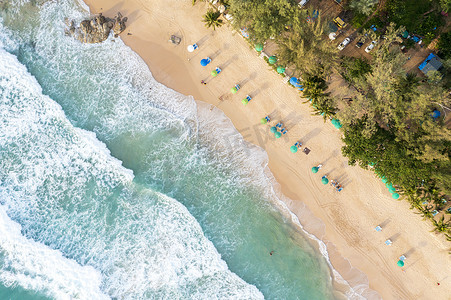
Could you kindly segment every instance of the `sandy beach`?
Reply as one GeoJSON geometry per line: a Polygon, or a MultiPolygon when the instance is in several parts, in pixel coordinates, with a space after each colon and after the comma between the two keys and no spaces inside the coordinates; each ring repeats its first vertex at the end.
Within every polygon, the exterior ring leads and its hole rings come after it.
{"type": "Polygon", "coordinates": [[[283,82],[283,77],[273,71],[257,54],[242,37],[227,24],[215,30],[205,28],[201,20],[209,4],[201,2],[192,7],[191,1],[171,0],[134,0],[124,1],[86,0],[93,14],[101,12],[110,17],[119,11],[128,18],[127,29],[121,36],[124,42],[140,55],[148,65],[154,77],[163,84],[185,95],[191,95],[197,100],[209,103],[223,111],[246,140],[265,149],[269,157],[269,168],[279,184],[287,205],[299,218],[306,230],[314,234],[326,243],[333,267],[367,299],[451,299],[451,261],[449,253],[450,245],[443,236],[432,233],[433,226],[411,210],[407,201],[394,201],[382,182],[370,171],[348,165],[346,160],[341,154],[341,133],[329,122],[324,123],[322,118],[312,115],[311,108],[303,102],[297,90],[283,82]],[[268,125],[260,125],[260,118],[270,114],[273,124],[282,121],[289,132],[278,140],[270,135],[268,125]],[[322,186],[320,178],[324,175],[339,181],[345,187],[339,194],[330,185],[322,186]],[[298,140],[312,151],[307,155],[301,152],[293,154],[288,149],[298,140]],[[306,216],[304,206],[308,208],[314,216],[322,221],[325,226],[309,225],[310,216],[306,216]],[[370,289],[362,290],[357,281],[361,276],[361,271],[367,276],[370,289]],[[168,42],[172,33],[182,38],[180,46],[168,42]],[[405,267],[401,268],[395,265],[401,255],[407,256],[405,267]],[[221,74],[214,79],[210,73],[217,65],[222,68],[221,74]],[[243,88],[234,96],[229,91],[237,82],[243,88]],[[206,67],[202,67],[199,62],[208,55],[213,61],[206,67]],[[193,53],[187,52],[187,46],[196,42],[200,47],[193,53]],[[252,96],[252,101],[245,107],[240,101],[248,94],[252,96]],[[310,169],[319,164],[324,165],[316,175],[310,169]],[[383,243],[390,238],[394,243],[389,247],[383,243]],[[378,225],[382,225],[382,232],[377,232],[374,228],[378,225]],[[206,85],[201,85],[201,80],[207,81],[206,85]]]}

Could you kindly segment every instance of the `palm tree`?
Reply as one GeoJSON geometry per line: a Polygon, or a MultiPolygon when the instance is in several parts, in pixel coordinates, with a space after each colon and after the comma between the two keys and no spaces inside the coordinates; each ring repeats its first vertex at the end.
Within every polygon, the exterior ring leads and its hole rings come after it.
{"type": "Polygon", "coordinates": [[[205,22],[205,26],[208,28],[213,27],[214,30],[218,27],[222,26],[223,22],[223,20],[219,19],[220,13],[221,12],[210,10],[204,15],[203,22],[205,22]]]}
{"type": "Polygon", "coordinates": [[[433,223],[435,227],[433,231],[438,232],[447,232],[450,227],[450,221],[444,221],[444,217],[443,215],[439,221],[437,221],[434,219],[432,219],[433,223]]]}

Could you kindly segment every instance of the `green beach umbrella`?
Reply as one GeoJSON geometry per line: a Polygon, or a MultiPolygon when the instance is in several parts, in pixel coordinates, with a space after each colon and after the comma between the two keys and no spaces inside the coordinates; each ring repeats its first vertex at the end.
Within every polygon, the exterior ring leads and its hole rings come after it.
{"type": "Polygon", "coordinates": [[[276,56],[272,55],[274,56],[269,57],[268,61],[270,64],[274,64],[278,61],[277,60],[276,56]]]}
{"type": "Polygon", "coordinates": [[[272,133],[276,133],[277,131],[277,129],[274,125],[273,128],[272,126],[270,130],[271,132],[272,133]]]}
{"type": "Polygon", "coordinates": [[[388,181],[388,179],[387,179],[384,177],[383,176],[382,181],[383,183],[387,183],[388,181]]]}
{"type": "Polygon", "coordinates": [[[261,52],[263,49],[263,45],[261,43],[257,43],[256,45],[255,43],[255,50],[259,52],[261,52]]]}
{"type": "Polygon", "coordinates": [[[396,188],[392,187],[390,187],[389,190],[389,192],[393,194],[394,193],[396,192],[396,188]]]}
{"type": "Polygon", "coordinates": [[[393,187],[392,184],[387,182],[386,185],[387,188],[389,188],[393,187]]]}
{"type": "Polygon", "coordinates": [[[246,99],[244,99],[241,101],[243,105],[247,105],[249,101],[246,99]]]}
{"type": "Polygon", "coordinates": [[[233,87],[231,90],[232,94],[236,94],[238,90],[236,87],[233,87]]]}
{"type": "Polygon", "coordinates": [[[211,76],[216,77],[218,74],[216,70],[212,70],[214,71],[211,71],[211,76]]]}
{"type": "Polygon", "coordinates": [[[393,199],[397,199],[401,196],[397,193],[393,193],[392,196],[393,199]]]}
{"type": "Polygon", "coordinates": [[[290,147],[290,151],[293,153],[295,153],[299,150],[298,149],[297,147],[293,145],[293,146],[290,147]]]}
{"type": "Polygon", "coordinates": [[[397,263],[397,265],[400,267],[402,267],[406,264],[401,260],[400,259],[397,263]]]}
{"type": "Polygon", "coordinates": [[[261,118],[261,124],[266,124],[267,123],[267,119],[265,118],[261,118]]]}
{"type": "Polygon", "coordinates": [[[328,184],[329,180],[325,177],[323,177],[321,181],[324,185],[328,184]]]}
{"type": "Polygon", "coordinates": [[[312,167],[311,171],[312,169],[312,173],[317,173],[319,169],[319,168],[315,166],[316,167],[312,167]]]}
{"type": "Polygon", "coordinates": [[[282,134],[281,133],[277,131],[276,133],[275,131],[275,136],[276,138],[280,138],[282,134]]]}
{"type": "Polygon", "coordinates": [[[278,66],[277,68],[277,72],[280,74],[284,73],[285,72],[285,68],[282,66],[278,66]]]}
{"type": "Polygon", "coordinates": [[[334,118],[334,119],[331,120],[332,125],[333,124],[335,128],[339,129],[343,126],[342,125],[339,120],[334,118]]]}

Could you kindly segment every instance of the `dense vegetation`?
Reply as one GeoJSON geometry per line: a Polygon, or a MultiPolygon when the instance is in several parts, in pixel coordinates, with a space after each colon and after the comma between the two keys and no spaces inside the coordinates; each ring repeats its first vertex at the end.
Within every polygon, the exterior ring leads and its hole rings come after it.
{"type": "MultiPolygon", "coordinates": [[[[432,218],[438,232],[445,232],[451,240],[451,221],[444,219],[434,220],[432,212],[446,209],[445,200],[451,193],[451,132],[444,123],[443,113],[449,109],[449,97],[444,86],[441,74],[437,72],[422,80],[415,75],[406,73],[403,67],[407,60],[400,48],[402,33],[407,29],[411,32],[433,37],[442,21],[437,15],[437,11],[430,11],[432,1],[400,0],[387,0],[386,6],[372,15],[366,26],[377,24],[379,39],[372,30],[362,30],[360,38],[378,39],[378,44],[372,52],[373,60],[369,61],[347,57],[339,57],[336,48],[327,40],[326,23],[307,9],[300,9],[294,0],[229,0],[229,12],[234,18],[232,25],[238,30],[245,27],[250,35],[250,44],[263,43],[269,39],[275,40],[278,47],[277,53],[278,63],[293,70],[295,75],[301,78],[304,87],[303,96],[312,105],[314,112],[325,119],[338,118],[343,126],[343,155],[349,158],[349,163],[373,169],[377,175],[395,186],[425,218],[432,218]],[[350,85],[352,92],[346,99],[333,97],[327,92],[327,80],[332,73],[339,73],[350,85]],[[442,117],[434,119],[431,115],[434,110],[442,111],[442,117]],[[387,19],[397,22],[387,25],[387,19]]],[[[360,15],[370,14],[377,1],[364,1],[360,4],[354,4],[354,10],[360,10],[360,15]]],[[[437,45],[445,57],[449,55],[450,33],[442,35],[437,45]]]]}

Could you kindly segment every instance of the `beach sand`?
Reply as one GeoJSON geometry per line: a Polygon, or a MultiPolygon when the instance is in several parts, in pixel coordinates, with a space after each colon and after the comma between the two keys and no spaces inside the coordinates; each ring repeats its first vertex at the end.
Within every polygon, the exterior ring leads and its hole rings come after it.
{"type": "MultiPolygon", "coordinates": [[[[313,116],[309,105],[304,103],[298,92],[288,84],[283,83],[283,77],[275,73],[257,54],[242,37],[227,24],[215,30],[205,28],[201,20],[209,4],[201,2],[192,7],[191,1],[173,0],[90,0],[85,2],[90,6],[92,14],[102,12],[109,17],[119,12],[128,17],[127,30],[120,35],[124,42],[143,58],[158,81],[179,92],[210,104],[224,111],[246,140],[265,149],[269,157],[269,167],[280,186],[281,192],[290,199],[283,199],[289,208],[297,215],[307,231],[313,233],[327,244],[332,264],[352,286],[361,282],[361,270],[368,277],[370,289],[374,290],[385,299],[450,299],[451,283],[451,259],[448,253],[450,245],[443,236],[432,233],[432,225],[410,210],[408,202],[393,200],[385,185],[372,172],[356,167],[348,166],[347,161],[341,154],[341,132],[318,116],[313,116]],[[289,132],[277,141],[269,132],[268,125],[260,125],[260,119],[269,114],[273,122],[282,121],[289,132]],[[331,179],[336,179],[344,185],[344,190],[338,194],[330,185],[324,186],[320,181],[325,174],[331,179]],[[298,139],[311,150],[309,156],[301,152],[293,154],[288,150],[298,139]],[[325,226],[317,226],[318,222],[308,222],[311,218],[305,211],[304,206],[308,207],[312,214],[323,222],[325,226]],[[172,34],[180,36],[183,40],[179,46],[168,42],[172,34]],[[222,72],[216,79],[208,75],[217,66],[222,67],[222,72]],[[395,264],[403,253],[407,258],[405,267],[401,268],[395,264]],[[202,67],[199,62],[208,55],[213,61],[206,67],[202,67]],[[254,99],[246,106],[241,105],[241,101],[248,93],[254,99]],[[238,82],[243,88],[235,95],[230,94],[230,90],[238,82]],[[187,52],[187,46],[197,42],[199,49],[192,53],[187,52]],[[320,163],[324,165],[316,175],[310,169],[320,163]],[[386,246],[383,242],[390,237],[394,245],[386,246]],[[382,223],[383,232],[376,232],[374,228],[382,223]],[[202,85],[200,80],[205,80],[208,85],[202,85]]],[[[367,299],[380,297],[369,289],[362,293],[367,299]]]]}

